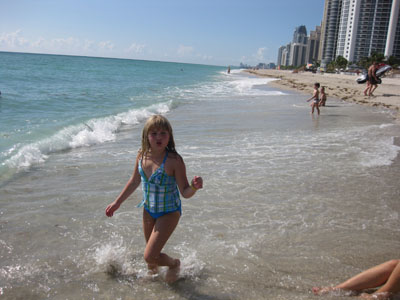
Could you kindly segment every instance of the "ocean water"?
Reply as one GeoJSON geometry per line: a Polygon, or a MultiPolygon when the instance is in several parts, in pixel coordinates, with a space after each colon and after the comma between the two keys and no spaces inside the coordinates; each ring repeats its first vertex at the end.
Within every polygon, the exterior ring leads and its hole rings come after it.
{"type": "MultiPolygon", "coordinates": [[[[312,299],[311,286],[336,284],[368,267],[399,256],[400,243],[399,126],[393,119],[392,112],[384,109],[365,107],[328,98],[327,107],[321,109],[321,116],[311,116],[306,95],[276,90],[268,86],[269,79],[252,77],[236,69],[229,76],[223,67],[113,59],[7,53],[0,53],[0,242],[0,295],[5,299],[312,299]],[[164,250],[182,261],[180,280],[169,286],[163,280],[165,269],[157,276],[149,277],[142,257],[145,244],[141,227],[141,209],[135,208],[141,199],[141,190],[136,191],[110,220],[104,213],[105,207],[115,199],[131,175],[144,120],[154,113],[166,114],[173,127],[177,150],[184,157],[189,179],[196,174],[204,178],[204,188],[191,199],[183,199],[183,216],[164,250]]],[[[333,294],[326,298],[339,298],[333,294]]]]}

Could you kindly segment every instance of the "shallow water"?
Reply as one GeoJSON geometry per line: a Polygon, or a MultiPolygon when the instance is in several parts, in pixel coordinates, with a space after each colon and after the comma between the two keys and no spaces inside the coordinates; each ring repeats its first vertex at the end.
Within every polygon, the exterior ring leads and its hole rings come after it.
{"type": "Polygon", "coordinates": [[[234,73],[219,89],[202,86],[182,92],[190,100],[189,93],[197,94],[197,98],[174,107],[166,114],[173,127],[177,149],[186,162],[189,178],[197,174],[204,178],[204,188],[192,198],[183,200],[183,215],[165,250],[182,261],[180,280],[172,285],[165,284],[162,276],[148,277],[142,256],[145,244],[141,227],[141,210],[135,207],[142,200],[140,191],[135,192],[111,219],[105,217],[104,209],[119,193],[131,174],[140,139],[143,123],[122,126],[112,141],[50,153],[46,161],[19,172],[0,187],[0,292],[5,299],[262,299],[312,299],[311,286],[335,284],[373,265],[398,257],[400,246],[400,189],[398,178],[400,168],[399,147],[395,145],[400,132],[389,111],[358,106],[328,98],[328,107],[323,108],[321,116],[310,116],[306,95],[278,92],[261,85],[264,81],[234,73]]]}

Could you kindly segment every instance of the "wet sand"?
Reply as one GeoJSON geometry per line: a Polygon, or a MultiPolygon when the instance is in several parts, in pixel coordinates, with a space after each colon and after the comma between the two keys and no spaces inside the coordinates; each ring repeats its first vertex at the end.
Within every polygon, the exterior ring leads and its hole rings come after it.
{"type": "Polygon", "coordinates": [[[372,106],[382,106],[397,111],[396,117],[398,122],[400,122],[400,78],[390,78],[388,77],[382,78],[382,82],[375,91],[373,96],[364,96],[363,92],[367,85],[356,83],[357,75],[319,73],[315,74],[310,72],[305,72],[293,73],[292,71],[274,70],[262,70],[249,70],[246,72],[260,76],[278,78],[278,80],[268,83],[271,86],[282,89],[291,90],[295,90],[307,94],[312,94],[314,82],[319,82],[321,86],[325,86],[326,93],[328,98],[336,98],[350,102],[354,102],[360,104],[372,106]]]}

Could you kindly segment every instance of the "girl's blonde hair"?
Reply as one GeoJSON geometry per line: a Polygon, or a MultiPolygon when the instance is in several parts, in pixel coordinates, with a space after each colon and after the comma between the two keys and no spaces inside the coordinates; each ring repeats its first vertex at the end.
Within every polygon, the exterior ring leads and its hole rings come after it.
{"type": "Polygon", "coordinates": [[[142,157],[150,150],[150,144],[148,139],[148,135],[151,130],[155,129],[159,129],[166,130],[169,134],[169,141],[166,150],[171,153],[177,153],[175,147],[172,128],[169,122],[164,116],[160,115],[154,115],[147,119],[142,132],[142,143],[140,152],[142,157]]]}

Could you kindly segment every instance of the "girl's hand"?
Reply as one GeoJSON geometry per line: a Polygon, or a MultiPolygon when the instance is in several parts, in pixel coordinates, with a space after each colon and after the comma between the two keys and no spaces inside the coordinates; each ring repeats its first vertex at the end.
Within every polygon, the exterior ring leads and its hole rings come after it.
{"type": "Polygon", "coordinates": [[[120,207],[120,204],[118,204],[114,202],[107,206],[107,207],[105,212],[108,217],[112,217],[114,212],[120,207]]]}
{"type": "Polygon", "coordinates": [[[191,182],[191,185],[196,189],[201,189],[203,186],[203,180],[202,178],[198,176],[194,176],[194,177],[191,182]]]}

